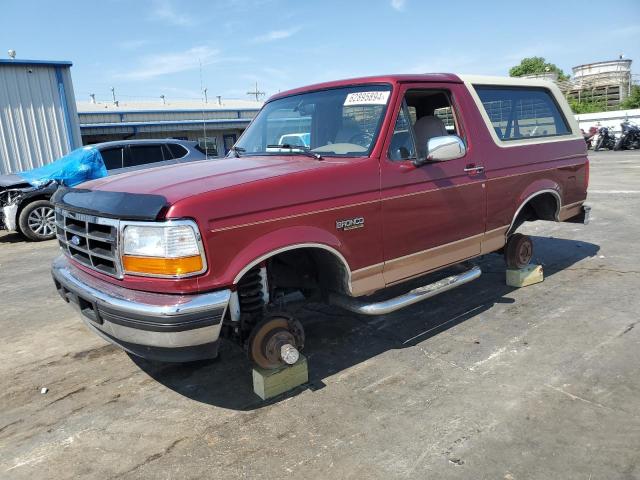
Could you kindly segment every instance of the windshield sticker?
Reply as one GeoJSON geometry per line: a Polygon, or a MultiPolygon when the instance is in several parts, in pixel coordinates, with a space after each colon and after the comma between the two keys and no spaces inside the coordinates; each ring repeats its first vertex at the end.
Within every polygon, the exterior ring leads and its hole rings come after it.
{"type": "Polygon", "coordinates": [[[372,91],[368,92],[361,92],[349,93],[346,98],[344,102],[344,106],[361,105],[386,105],[387,101],[389,97],[390,93],[389,91],[372,91]]]}

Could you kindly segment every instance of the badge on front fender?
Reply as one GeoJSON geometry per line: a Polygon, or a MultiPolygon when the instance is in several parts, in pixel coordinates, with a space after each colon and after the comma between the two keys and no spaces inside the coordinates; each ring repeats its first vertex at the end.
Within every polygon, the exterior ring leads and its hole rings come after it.
{"type": "Polygon", "coordinates": [[[336,229],[346,231],[364,227],[365,222],[364,217],[356,217],[351,219],[339,220],[336,221],[336,229]]]}

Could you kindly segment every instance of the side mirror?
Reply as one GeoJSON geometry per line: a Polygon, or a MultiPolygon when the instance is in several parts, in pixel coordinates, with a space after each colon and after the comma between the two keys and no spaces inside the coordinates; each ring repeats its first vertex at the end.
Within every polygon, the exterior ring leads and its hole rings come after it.
{"type": "Polygon", "coordinates": [[[425,158],[418,159],[416,162],[416,167],[429,162],[436,162],[452,160],[463,157],[466,153],[466,147],[462,139],[455,135],[447,135],[430,138],[427,143],[426,154],[425,158]]]}

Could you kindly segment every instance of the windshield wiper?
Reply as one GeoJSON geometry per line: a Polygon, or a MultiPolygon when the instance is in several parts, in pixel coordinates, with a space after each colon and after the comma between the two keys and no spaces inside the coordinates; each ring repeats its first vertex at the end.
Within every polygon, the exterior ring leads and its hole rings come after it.
{"type": "Polygon", "coordinates": [[[238,158],[242,155],[239,154],[242,153],[246,152],[246,149],[241,147],[234,146],[230,148],[230,151],[233,152],[235,157],[238,158]]]}
{"type": "Polygon", "coordinates": [[[311,151],[309,147],[306,146],[296,145],[286,143],[284,144],[275,144],[267,145],[267,148],[274,148],[287,149],[292,151],[296,150],[295,154],[296,153],[300,153],[318,160],[322,160],[322,156],[319,154],[311,151]]]}

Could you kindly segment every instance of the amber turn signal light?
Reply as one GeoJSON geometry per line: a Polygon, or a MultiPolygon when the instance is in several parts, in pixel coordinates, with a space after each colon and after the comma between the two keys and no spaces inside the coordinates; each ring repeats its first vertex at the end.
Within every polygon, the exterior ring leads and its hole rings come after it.
{"type": "Polygon", "coordinates": [[[169,258],[147,257],[123,255],[122,259],[125,272],[136,274],[171,276],[181,276],[201,271],[203,267],[202,258],[198,255],[176,258],[169,258]]]}

